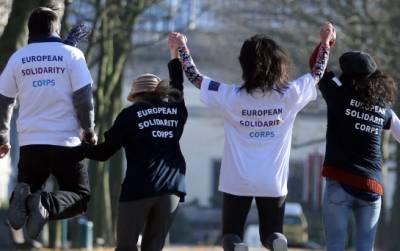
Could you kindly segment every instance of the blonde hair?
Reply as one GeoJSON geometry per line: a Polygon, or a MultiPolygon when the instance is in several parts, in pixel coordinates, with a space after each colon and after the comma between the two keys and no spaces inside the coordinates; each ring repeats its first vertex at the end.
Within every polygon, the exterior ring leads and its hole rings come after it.
{"type": "Polygon", "coordinates": [[[167,99],[168,101],[177,102],[181,101],[183,96],[181,91],[178,90],[169,86],[169,81],[163,80],[157,76],[153,74],[146,73],[141,75],[137,77],[133,83],[130,91],[126,99],[131,102],[135,102],[139,100],[145,100],[151,98],[167,99]]]}

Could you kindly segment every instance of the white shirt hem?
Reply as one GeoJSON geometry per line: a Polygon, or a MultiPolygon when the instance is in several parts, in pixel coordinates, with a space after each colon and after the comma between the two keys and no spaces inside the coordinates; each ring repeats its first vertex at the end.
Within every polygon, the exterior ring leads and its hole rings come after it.
{"type": "Polygon", "coordinates": [[[27,133],[18,133],[19,143],[20,146],[29,145],[55,145],[60,146],[73,147],[81,144],[81,139],[80,141],[79,133],[73,132],[31,132],[27,133]]]}
{"type": "Polygon", "coordinates": [[[240,191],[222,188],[220,186],[219,191],[221,192],[230,194],[238,196],[242,196],[267,197],[281,197],[286,196],[288,192],[276,193],[258,192],[253,192],[249,191],[245,192],[246,191],[240,191]]]}

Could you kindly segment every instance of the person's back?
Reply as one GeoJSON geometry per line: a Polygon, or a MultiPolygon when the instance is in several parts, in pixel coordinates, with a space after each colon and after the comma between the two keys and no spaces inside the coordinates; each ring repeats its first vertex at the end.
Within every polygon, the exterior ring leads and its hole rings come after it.
{"type": "MultiPolygon", "coordinates": [[[[80,133],[85,141],[92,143],[97,141],[94,131],[94,112],[92,92],[92,79],[83,54],[80,50],[66,44],[72,41],[62,40],[58,34],[59,28],[59,18],[53,10],[45,7],[40,7],[32,11],[28,23],[29,36],[28,45],[22,48],[12,55],[0,77],[0,145],[0,158],[5,156],[9,150],[8,137],[9,123],[15,99],[20,103],[17,125],[20,149],[18,167],[18,183],[13,191],[8,212],[8,219],[12,228],[19,229],[26,224],[28,236],[34,239],[38,236],[46,222],[51,219],[66,219],[85,212],[90,194],[89,180],[87,170],[79,161],[79,155],[70,147],[80,145],[80,133]],[[60,191],[50,192],[42,190],[47,179],[51,174],[56,178],[60,191]]],[[[80,40],[72,37],[73,43],[80,40]]]]}
{"type": "Polygon", "coordinates": [[[174,32],[172,36],[179,48],[182,65],[187,77],[201,92],[200,97],[203,103],[208,107],[219,112],[224,120],[225,142],[220,174],[219,189],[223,193],[222,216],[222,245],[225,251],[234,251],[234,245],[242,242],[245,223],[249,209],[254,197],[258,209],[260,232],[260,240],[265,247],[277,251],[287,251],[287,239],[282,235],[283,229],[283,215],[287,191],[288,170],[293,123],[298,112],[310,101],[316,98],[316,83],[323,75],[329,56],[330,41],[336,36],[333,26],[328,23],[322,27],[320,35],[322,45],[318,53],[318,59],[311,72],[289,83],[289,58],[286,52],[274,41],[265,35],[256,35],[244,41],[239,57],[244,82],[241,86],[229,85],[216,81],[205,76],[198,71],[191,57],[184,36],[174,32]]]}
{"type": "Polygon", "coordinates": [[[204,84],[210,86],[214,85],[218,86],[218,92],[202,89],[201,98],[204,103],[223,112],[225,138],[224,155],[220,180],[220,190],[242,195],[267,196],[277,197],[286,195],[287,191],[288,164],[288,158],[290,151],[293,124],[297,114],[309,101],[316,98],[316,89],[314,85],[314,79],[311,74],[307,74],[302,77],[289,83],[283,93],[276,91],[264,93],[259,90],[249,93],[239,86],[221,83],[205,78],[204,84]]]}
{"type": "Polygon", "coordinates": [[[126,108],[118,115],[114,127],[107,132],[106,137],[111,137],[118,138],[118,135],[124,135],[121,143],[125,150],[125,154],[127,161],[126,177],[122,185],[121,201],[126,201],[140,199],[147,197],[155,196],[173,191],[179,191],[182,199],[185,195],[185,191],[183,181],[186,170],[186,166],[184,158],[181,151],[179,141],[182,135],[184,126],[188,115],[184,102],[169,102],[161,100],[158,98],[154,98],[143,101],[139,101],[126,108]]]}
{"type": "MultiPolygon", "coordinates": [[[[320,89],[330,89],[323,91],[324,98],[328,104],[328,120],[326,154],[324,164],[325,168],[324,175],[330,175],[332,167],[340,168],[345,172],[366,177],[373,177],[380,182],[382,158],[381,153],[381,142],[383,129],[389,129],[391,120],[391,109],[386,105],[367,105],[360,101],[354,90],[347,81],[341,81],[331,73],[325,75],[322,80],[320,89]],[[332,86],[329,88],[322,85],[327,85],[332,86]]],[[[354,178],[348,177],[347,183],[351,184],[354,183],[354,178]]],[[[344,180],[346,175],[341,175],[344,180]]]]}
{"type": "Polygon", "coordinates": [[[165,238],[174,219],[180,201],[184,201],[186,190],[185,182],[186,164],[180,148],[179,141],[182,135],[188,114],[183,97],[183,77],[182,68],[178,59],[177,49],[169,43],[172,60],[168,64],[170,76],[170,84],[168,85],[157,76],[152,74],[142,74],[134,81],[127,98],[132,104],[118,114],[111,128],[104,133],[104,142],[95,146],[84,144],[79,147],[87,158],[104,161],[111,157],[119,148],[124,148],[127,162],[126,174],[121,187],[117,226],[117,250],[137,250],[138,239],[141,232],[143,237],[141,243],[142,250],[160,250],[164,247],[165,238]]]}
{"type": "Polygon", "coordinates": [[[19,103],[19,114],[17,125],[20,145],[41,144],[72,146],[80,144],[80,125],[74,109],[73,100],[73,92],[91,83],[92,79],[88,73],[83,54],[79,49],[62,43],[61,39],[53,38],[48,40],[34,41],[20,49],[12,56],[8,64],[6,75],[2,78],[15,78],[14,85],[8,85],[7,89],[2,89],[3,94],[10,97],[16,96],[19,103]]]}
{"type": "Polygon", "coordinates": [[[324,163],[323,176],[336,180],[346,187],[351,186],[347,190],[352,194],[356,194],[367,200],[374,200],[384,193],[381,183],[381,168],[382,164],[381,145],[383,130],[391,128],[392,112],[390,106],[395,98],[395,86],[392,78],[378,70],[375,62],[371,56],[362,52],[346,52],[339,59],[342,72],[339,78],[332,72],[327,73],[320,81],[319,88],[327,104],[328,111],[327,115],[328,123],[327,133],[326,154],[324,163]],[[356,193],[354,189],[362,189],[356,193]]]}
{"type": "Polygon", "coordinates": [[[381,207],[381,197],[384,193],[382,181],[382,160],[381,147],[383,130],[390,130],[395,133],[395,138],[399,140],[398,128],[399,120],[390,107],[395,99],[395,84],[392,78],[378,70],[374,59],[367,53],[356,51],[345,52],[340,58],[339,61],[342,72],[338,77],[332,72],[327,73],[320,81],[319,88],[327,104],[327,116],[326,151],[322,174],[326,179],[323,203],[323,213],[327,250],[329,251],[344,250],[350,213],[355,216],[356,226],[356,250],[372,250],[381,207]]]}

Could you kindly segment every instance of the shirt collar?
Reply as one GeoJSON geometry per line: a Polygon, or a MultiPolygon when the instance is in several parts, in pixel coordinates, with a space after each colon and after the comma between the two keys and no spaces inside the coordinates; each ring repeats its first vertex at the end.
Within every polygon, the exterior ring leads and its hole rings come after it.
{"type": "Polygon", "coordinates": [[[32,37],[28,39],[28,44],[35,43],[52,42],[62,42],[62,40],[58,34],[56,33],[54,33],[49,36],[40,36],[32,37]]]}

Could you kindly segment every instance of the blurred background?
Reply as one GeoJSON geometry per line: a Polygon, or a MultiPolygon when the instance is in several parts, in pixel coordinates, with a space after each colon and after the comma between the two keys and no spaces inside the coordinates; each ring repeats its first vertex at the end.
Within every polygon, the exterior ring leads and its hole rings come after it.
{"type": "MultiPolygon", "coordinates": [[[[62,37],[75,24],[83,22],[93,28],[88,40],[79,45],[85,54],[95,82],[96,126],[100,139],[121,109],[127,105],[126,99],[127,91],[136,75],[148,72],[168,78],[167,65],[169,58],[166,37],[169,31],[180,31],[187,35],[192,54],[202,73],[227,83],[241,84],[240,67],[237,58],[243,41],[256,33],[266,33],[287,49],[292,59],[292,79],[308,71],[308,58],[319,40],[319,28],[324,21],[329,20],[337,27],[338,35],[337,44],[332,51],[329,68],[338,70],[338,56],[348,50],[363,50],[374,56],[381,70],[389,73],[398,81],[400,77],[400,1],[392,0],[296,0],[49,0],[0,0],[0,73],[13,52],[27,43],[26,21],[31,10],[37,6],[50,5],[56,8],[62,17],[62,37]]],[[[182,150],[187,162],[187,200],[181,206],[168,238],[170,246],[215,245],[220,242],[221,210],[221,195],[217,188],[220,164],[223,150],[223,130],[221,117],[201,104],[198,90],[186,82],[185,97],[189,112],[189,119],[181,142],[182,150]]],[[[11,231],[5,223],[5,215],[8,205],[8,199],[16,181],[18,154],[18,142],[15,131],[14,118],[11,132],[12,152],[8,158],[0,160],[0,249],[10,250],[14,247],[85,248],[113,246],[115,239],[115,219],[121,181],[125,170],[123,153],[119,152],[107,163],[89,162],[92,192],[92,198],[86,215],[66,221],[52,222],[45,228],[39,241],[26,240],[22,231],[11,231]]],[[[301,112],[295,123],[290,164],[289,193],[284,228],[290,245],[297,248],[323,249],[324,241],[321,214],[321,203],[324,180],[319,177],[325,148],[326,106],[321,96],[301,112]]],[[[397,167],[400,160],[400,147],[386,134],[383,150],[385,161],[383,172],[385,191],[377,237],[376,250],[395,251],[400,250],[397,238],[400,230],[400,173],[397,167]]],[[[256,211],[252,207],[245,231],[245,242],[254,247],[260,247],[256,211]]],[[[353,222],[349,227],[348,248],[353,248],[353,222]]],[[[50,178],[46,189],[55,189],[57,185],[50,178]]]]}

